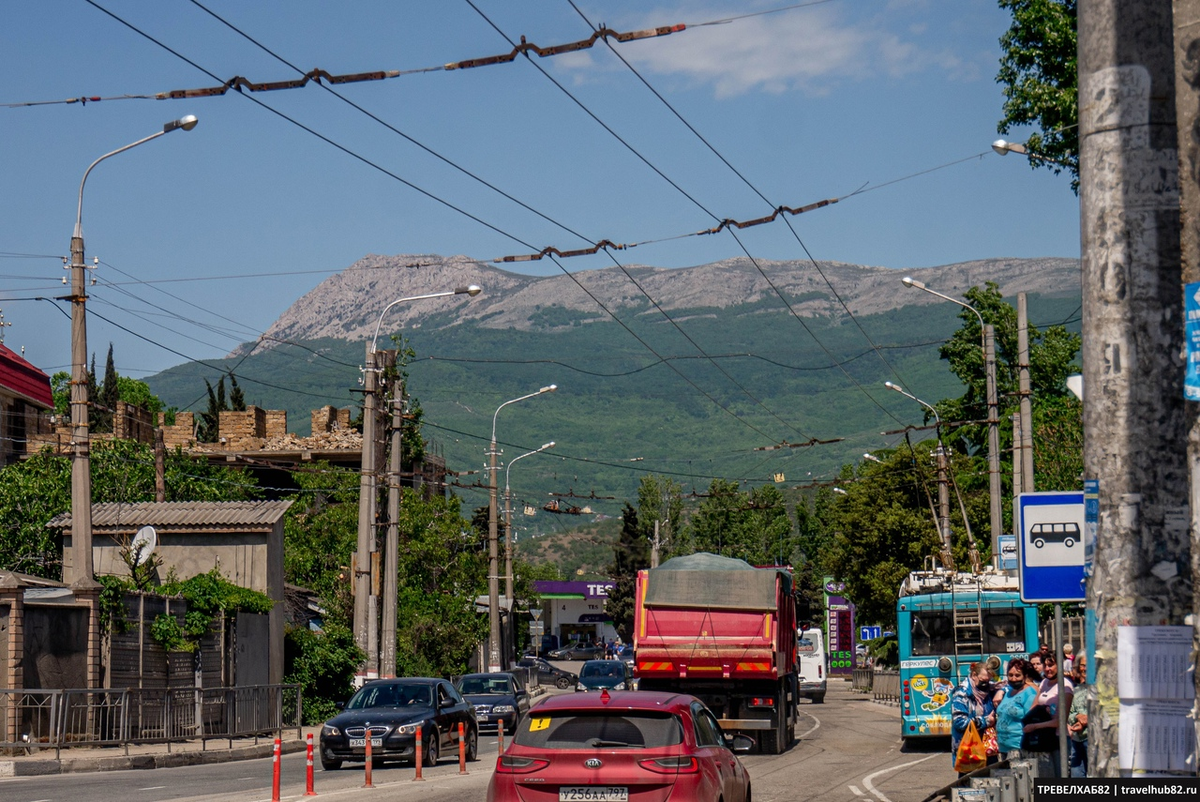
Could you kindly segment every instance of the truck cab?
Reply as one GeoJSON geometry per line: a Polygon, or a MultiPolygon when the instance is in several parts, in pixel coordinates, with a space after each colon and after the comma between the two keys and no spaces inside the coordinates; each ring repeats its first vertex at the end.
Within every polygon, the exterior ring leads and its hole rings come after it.
{"type": "Polygon", "coordinates": [[[797,636],[798,695],[802,698],[808,698],[816,705],[824,702],[827,686],[827,665],[823,631],[819,628],[798,629],[797,636]]]}

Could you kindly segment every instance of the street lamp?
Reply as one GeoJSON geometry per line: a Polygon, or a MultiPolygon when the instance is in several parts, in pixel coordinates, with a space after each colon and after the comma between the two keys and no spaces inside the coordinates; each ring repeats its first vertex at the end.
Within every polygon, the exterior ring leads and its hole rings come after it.
{"type": "Polygon", "coordinates": [[[506,406],[546,393],[557,391],[557,385],[551,384],[536,391],[505,402],[499,405],[494,413],[489,450],[489,534],[488,538],[489,558],[488,581],[489,603],[489,651],[488,672],[501,672],[500,647],[500,629],[498,577],[499,567],[498,552],[497,491],[496,462],[497,454],[496,425],[499,412],[506,406]]]}
{"type": "MultiPolygon", "coordinates": [[[[991,552],[993,556],[993,564],[998,565],[997,560],[999,553],[999,537],[1003,532],[999,440],[999,421],[994,334],[994,326],[986,324],[979,310],[961,300],[942,294],[927,287],[924,283],[906,276],[901,282],[906,286],[918,289],[970,310],[978,319],[981,327],[982,345],[985,364],[986,386],[986,397],[988,412],[988,452],[991,552]]],[[[998,140],[992,147],[1002,144],[1004,140],[998,140]]],[[[1002,153],[1008,151],[997,149],[1002,153]]]]}
{"type": "Polygon", "coordinates": [[[863,454],[863,458],[876,463],[883,464],[883,460],[880,460],[879,458],[868,452],[863,454]]]}
{"type": "MultiPolygon", "coordinates": [[[[367,348],[364,367],[363,444],[361,460],[359,514],[353,585],[354,591],[354,635],[356,644],[367,656],[366,670],[355,678],[358,683],[377,674],[380,654],[376,595],[371,593],[372,555],[376,550],[377,467],[376,463],[378,370],[376,344],[383,320],[388,311],[400,303],[465,294],[474,297],[482,291],[476,284],[451,290],[399,298],[388,304],[380,314],[372,341],[367,348]]],[[[394,671],[394,648],[396,608],[396,567],[398,559],[398,530],[393,520],[387,532],[384,570],[385,576],[383,622],[384,658],[389,661],[384,671],[389,675],[394,671]]],[[[394,477],[394,497],[398,506],[398,477],[394,477]]],[[[389,507],[392,507],[393,493],[389,492],[389,507]]],[[[395,436],[392,443],[399,443],[395,436]]]]}
{"type": "Polygon", "coordinates": [[[1025,144],[1008,142],[1003,139],[998,139],[992,143],[991,147],[998,154],[1002,156],[1006,155],[1010,152],[1025,156],[1030,159],[1054,163],[1066,167],[1073,167],[1070,164],[1050,157],[1030,152],[1025,144]]]}
{"type": "Polygon", "coordinates": [[[88,422],[88,381],[86,369],[87,344],[86,339],[86,291],[82,221],[83,191],[90,172],[102,161],[178,129],[189,131],[199,122],[195,116],[189,115],[165,124],[162,130],[101,156],[88,166],[80,183],[75,227],[71,241],[71,295],[66,297],[72,304],[72,373],[70,393],[73,450],[71,475],[72,543],[72,585],[81,588],[95,588],[92,539],[90,449],[88,422]]]}
{"type": "Polygon", "coordinates": [[[884,383],[886,387],[903,395],[927,408],[934,415],[938,431],[938,438],[940,442],[940,429],[941,423],[940,416],[935,407],[911,394],[895,383],[888,381],[884,383]]]}
{"type": "Polygon", "coordinates": [[[509,485],[509,472],[513,464],[519,460],[552,448],[557,444],[553,440],[538,448],[511,459],[506,467],[505,501],[505,594],[511,603],[514,597],[512,561],[513,553],[513,543],[511,529],[511,497],[509,485]]]}

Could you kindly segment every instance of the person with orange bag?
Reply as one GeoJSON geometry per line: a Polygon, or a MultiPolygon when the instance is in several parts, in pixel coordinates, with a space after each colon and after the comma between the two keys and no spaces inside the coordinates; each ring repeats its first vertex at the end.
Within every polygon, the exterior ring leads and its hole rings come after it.
{"type": "MultiPolygon", "coordinates": [[[[983,738],[987,730],[995,725],[995,715],[993,707],[993,688],[990,673],[986,665],[981,662],[972,662],[970,666],[968,675],[954,691],[951,701],[952,718],[951,725],[951,746],[952,764],[957,764],[959,748],[969,727],[973,723],[979,737],[983,738]]],[[[986,764],[986,753],[982,762],[979,768],[986,764]]],[[[968,773],[960,770],[960,774],[968,773]]]]}

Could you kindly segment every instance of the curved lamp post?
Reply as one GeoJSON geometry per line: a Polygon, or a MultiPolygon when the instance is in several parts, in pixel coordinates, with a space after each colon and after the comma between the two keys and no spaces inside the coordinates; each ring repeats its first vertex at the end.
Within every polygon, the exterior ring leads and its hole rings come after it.
{"type": "Polygon", "coordinates": [[[489,527],[488,546],[489,558],[488,581],[489,609],[489,649],[488,672],[502,671],[500,655],[499,576],[497,502],[498,493],[496,472],[497,468],[496,460],[497,456],[496,425],[499,411],[507,406],[539,395],[556,391],[557,385],[551,384],[531,393],[507,401],[499,405],[494,413],[488,454],[489,458],[489,527]]]}
{"type": "MultiPolygon", "coordinates": [[[[371,593],[371,578],[372,552],[376,551],[377,468],[376,464],[377,412],[378,369],[376,365],[376,346],[383,319],[388,311],[400,303],[465,294],[474,297],[482,291],[476,284],[451,290],[399,298],[387,304],[380,314],[372,340],[366,351],[363,382],[364,388],[363,415],[363,445],[361,461],[359,514],[353,585],[355,599],[353,624],[356,645],[367,655],[367,663],[356,679],[360,686],[362,680],[378,675],[380,658],[377,596],[371,593]]],[[[397,563],[398,534],[391,525],[387,533],[382,627],[384,643],[385,674],[394,672],[394,652],[396,589],[395,567],[397,563]]]]}
{"type": "Polygon", "coordinates": [[[102,161],[178,129],[189,131],[199,122],[195,116],[189,115],[165,124],[162,130],[105,154],[92,162],[84,172],[79,189],[76,220],[71,243],[71,295],[67,297],[72,302],[72,374],[70,388],[72,431],[71,511],[72,563],[71,579],[73,585],[87,588],[98,587],[93,577],[94,567],[92,547],[90,450],[88,420],[88,382],[86,368],[86,289],[82,224],[82,209],[84,188],[90,172],[102,161]]]}
{"type": "Polygon", "coordinates": [[[511,496],[509,484],[509,473],[513,464],[523,458],[551,449],[556,445],[555,441],[551,441],[538,448],[520,455],[509,461],[506,467],[505,501],[505,596],[511,601],[514,597],[514,583],[512,562],[513,554],[513,539],[511,529],[511,496]]]}
{"type": "MultiPolygon", "coordinates": [[[[994,326],[986,324],[979,310],[965,302],[928,288],[924,283],[906,276],[901,281],[905,286],[918,289],[967,309],[975,314],[980,322],[986,379],[986,397],[988,413],[988,452],[991,552],[993,556],[993,564],[998,566],[999,538],[1003,533],[999,441],[999,418],[994,333],[994,326]]],[[[997,148],[1005,140],[999,140],[993,146],[1001,154],[1009,151],[997,148]]],[[[1023,145],[1021,150],[1013,150],[1019,153],[1025,153],[1023,145]]]]}

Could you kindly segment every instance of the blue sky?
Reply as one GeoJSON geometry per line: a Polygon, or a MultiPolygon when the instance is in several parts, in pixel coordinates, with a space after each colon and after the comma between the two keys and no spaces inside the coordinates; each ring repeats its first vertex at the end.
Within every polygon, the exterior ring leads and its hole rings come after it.
{"type": "MultiPolygon", "coordinates": [[[[585,242],[454,169],[321,87],[185,100],[112,99],[210,86],[239,74],[256,83],[297,78],[289,65],[337,74],[432,67],[510,50],[500,32],[544,46],[587,38],[592,30],[567,0],[473,0],[494,27],[465,0],[393,2],[203,2],[246,38],[187,0],[43,0],[5,6],[0,30],[3,105],[101,95],[103,102],[0,107],[0,296],[5,342],[48,372],[69,369],[69,319],[47,302],[16,299],[61,294],[80,178],[94,158],[160,129],[167,120],[195,113],[200,124],[107,160],[89,176],[82,209],[87,258],[101,259],[88,325],[89,347],[102,360],[111,340],[120,373],[140,377],[192,358],[216,358],[266,329],[296,298],[366,254],[464,254],[484,261],[542,246],[585,248],[585,242]],[[159,41],[153,43],[97,6],[159,41]],[[444,205],[396,179],[416,184],[444,205]]],[[[698,24],[783,6],[787,2],[574,2],[590,22],[623,31],[685,22],[681,33],[613,46],[770,203],[797,206],[866,189],[834,206],[791,219],[813,258],[898,268],[925,267],[987,257],[1079,256],[1078,205],[1067,178],[991,152],[1003,98],[995,76],[1007,16],[988,0],[839,0],[712,25],[698,24]]],[[[442,70],[335,87],[343,98],[564,226],[594,240],[643,241],[698,231],[717,218],[755,219],[771,208],[672,114],[602,43],[579,53],[467,70],[442,70]],[[582,104],[680,188],[675,189],[582,110],[582,104]]],[[[669,267],[694,265],[742,255],[731,236],[671,240],[626,253],[625,262],[669,267]]],[[[743,241],[755,258],[807,258],[786,226],[781,222],[743,231],[743,241]]],[[[564,261],[571,270],[600,269],[612,261],[599,255],[564,261]]],[[[544,261],[515,267],[537,275],[558,270],[544,261]]]]}

